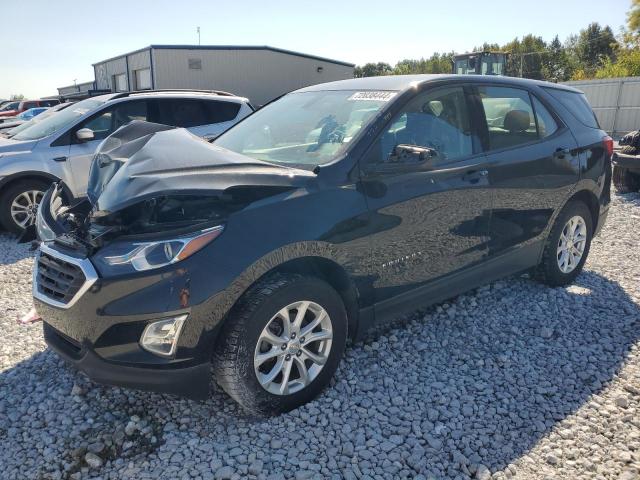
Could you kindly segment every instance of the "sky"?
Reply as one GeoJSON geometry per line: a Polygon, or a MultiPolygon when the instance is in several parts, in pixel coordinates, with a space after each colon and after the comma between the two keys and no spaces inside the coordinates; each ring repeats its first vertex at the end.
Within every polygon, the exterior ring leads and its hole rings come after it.
{"type": "Polygon", "coordinates": [[[631,0],[538,0],[534,2],[455,0],[405,0],[401,2],[366,0],[281,1],[277,0],[136,0],[132,1],[112,0],[105,2],[66,0],[0,0],[0,99],[15,94],[23,94],[30,98],[56,94],[56,87],[93,80],[93,63],[153,44],[198,44],[196,27],[201,26],[201,45],[267,45],[359,64],[382,61],[393,65],[400,59],[428,57],[435,51],[467,51],[486,42],[503,44],[518,36],[533,33],[549,41],[557,34],[562,40],[594,21],[611,26],[616,34],[625,21],[631,0]]]}

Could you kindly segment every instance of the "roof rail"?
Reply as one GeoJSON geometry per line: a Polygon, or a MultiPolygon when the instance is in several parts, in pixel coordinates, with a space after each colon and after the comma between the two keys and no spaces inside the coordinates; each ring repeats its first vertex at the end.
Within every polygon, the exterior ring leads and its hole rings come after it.
{"type": "Polygon", "coordinates": [[[113,96],[112,99],[122,98],[127,97],[134,94],[144,94],[161,92],[162,93],[204,93],[213,94],[221,96],[238,96],[232,93],[220,90],[209,90],[187,89],[155,89],[151,90],[138,90],[134,91],[120,92],[113,96]]]}

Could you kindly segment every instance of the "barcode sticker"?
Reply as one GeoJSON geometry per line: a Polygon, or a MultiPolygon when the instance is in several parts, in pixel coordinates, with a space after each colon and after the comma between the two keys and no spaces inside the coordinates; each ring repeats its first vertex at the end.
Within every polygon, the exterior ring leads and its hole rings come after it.
{"type": "Polygon", "coordinates": [[[364,91],[360,92],[356,92],[347,99],[350,101],[379,101],[386,102],[392,99],[397,93],[393,91],[364,91]]]}

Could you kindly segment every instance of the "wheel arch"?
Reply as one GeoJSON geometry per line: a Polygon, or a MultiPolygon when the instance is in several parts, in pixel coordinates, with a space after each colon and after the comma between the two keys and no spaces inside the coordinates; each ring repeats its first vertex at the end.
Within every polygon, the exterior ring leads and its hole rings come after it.
{"type": "Polygon", "coordinates": [[[571,197],[564,203],[566,204],[572,201],[579,201],[585,204],[588,208],[591,214],[592,222],[593,232],[598,232],[598,225],[600,209],[600,204],[596,195],[590,190],[583,189],[573,193],[571,197]]]}
{"type": "Polygon", "coordinates": [[[69,188],[56,176],[47,172],[37,171],[23,171],[0,179],[0,196],[9,188],[19,182],[27,180],[33,180],[47,182],[51,183],[60,182],[62,186],[65,195],[69,201],[74,198],[69,188]]]}
{"type": "Polygon", "coordinates": [[[275,272],[288,273],[295,273],[317,277],[323,280],[336,290],[342,299],[347,314],[348,328],[348,336],[352,339],[357,330],[358,324],[359,305],[358,300],[359,297],[357,288],[343,267],[336,262],[325,257],[313,256],[301,257],[287,261],[266,273],[265,276],[275,272]]]}

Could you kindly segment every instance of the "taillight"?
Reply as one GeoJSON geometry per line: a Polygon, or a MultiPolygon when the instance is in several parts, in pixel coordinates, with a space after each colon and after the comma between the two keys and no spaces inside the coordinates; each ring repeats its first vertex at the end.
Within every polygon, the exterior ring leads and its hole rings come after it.
{"type": "Polygon", "coordinates": [[[603,143],[605,150],[610,158],[613,154],[614,146],[613,140],[610,136],[607,136],[603,137],[603,143]]]}

